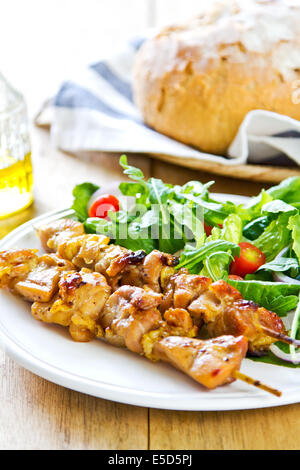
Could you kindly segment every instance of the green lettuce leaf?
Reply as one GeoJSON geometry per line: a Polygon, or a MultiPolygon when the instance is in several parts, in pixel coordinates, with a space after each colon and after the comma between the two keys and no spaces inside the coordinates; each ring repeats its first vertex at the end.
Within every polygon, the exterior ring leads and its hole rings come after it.
{"type": "Polygon", "coordinates": [[[236,214],[231,214],[224,220],[223,227],[221,233],[221,238],[227,241],[237,244],[241,242],[242,236],[242,221],[240,217],[236,214]]]}
{"type": "Polygon", "coordinates": [[[291,216],[288,223],[288,227],[292,232],[292,241],[293,239],[292,247],[297,257],[299,262],[300,262],[300,216],[298,213],[297,215],[291,216]]]}
{"type": "Polygon", "coordinates": [[[300,177],[291,177],[284,180],[278,185],[274,186],[267,190],[268,195],[272,197],[272,199],[279,199],[289,204],[300,203],[300,177]]]}
{"type": "Polygon", "coordinates": [[[276,199],[263,205],[262,210],[262,214],[265,215],[271,215],[283,213],[290,214],[295,214],[298,210],[293,206],[284,202],[284,201],[276,199]]]}
{"type": "Polygon", "coordinates": [[[261,214],[261,210],[264,205],[269,202],[273,200],[273,197],[270,195],[263,189],[259,195],[254,197],[250,199],[250,201],[245,204],[244,208],[248,211],[250,220],[259,217],[261,214]]]}
{"type": "Polygon", "coordinates": [[[90,182],[86,182],[75,186],[72,193],[74,198],[73,203],[71,207],[74,211],[79,221],[84,222],[88,217],[88,211],[87,206],[90,199],[94,192],[98,190],[100,187],[90,182]]]}
{"type": "Polygon", "coordinates": [[[191,248],[185,249],[181,256],[179,265],[177,267],[178,269],[184,267],[188,269],[193,273],[200,273],[203,266],[203,261],[207,258],[213,253],[230,251],[233,256],[238,256],[240,253],[240,247],[234,243],[223,240],[218,240],[216,241],[209,241],[204,245],[199,248],[191,248]]]}
{"type": "MultiPolygon", "coordinates": [[[[230,252],[217,251],[208,255],[204,261],[204,268],[206,275],[212,278],[213,281],[216,281],[220,279],[228,280],[228,273],[229,265],[234,258],[230,252]]],[[[205,275],[204,272],[200,274],[205,275]]]]}
{"type": "Polygon", "coordinates": [[[143,204],[148,206],[148,200],[149,192],[147,186],[143,185],[140,183],[123,182],[119,184],[119,188],[121,192],[124,196],[134,197],[136,201],[136,204],[143,204]]]}
{"type": "Polygon", "coordinates": [[[252,280],[248,281],[229,280],[227,282],[237,289],[242,295],[245,300],[250,300],[267,309],[275,312],[281,316],[285,316],[290,311],[296,308],[298,301],[298,297],[300,290],[300,284],[290,284],[274,282],[268,282],[252,280]]]}
{"type": "Polygon", "coordinates": [[[276,259],[259,267],[257,271],[264,270],[266,270],[274,272],[283,272],[287,271],[291,269],[298,269],[299,265],[298,261],[294,258],[289,258],[279,257],[281,258],[276,258],[276,259]]]}
{"type": "Polygon", "coordinates": [[[279,215],[277,219],[273,220],[270,224],[258,238],[254,242],[255,246],[261,250],[264,254],[266,258],[266,262],[273,260],[285,247],[289,245],[291,237],[291,233],[288,227],[289,214],[284,213],[279,215]]]}
{"type": "Polygon", "coordinates": [[[85,231],[88,233],[95,233],[104,235],[110,237],[111,241],[133,251],[144,250],[147,254],[158,247],[154,240],[152,240],[148,235],[147,231],[145,235],[145,227],[143,227],[128,215],[123,213],[116,214],[116,213],[109,212],[110,220],[95,218],[88,218],[84,223],[85,231]]]}

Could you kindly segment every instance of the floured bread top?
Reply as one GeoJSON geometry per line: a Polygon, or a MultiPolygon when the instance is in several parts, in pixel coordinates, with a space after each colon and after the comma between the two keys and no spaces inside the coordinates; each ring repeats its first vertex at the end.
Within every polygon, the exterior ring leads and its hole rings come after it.
{"type": "MultiPolygon", "coordinates": [[[[175,25],[164,29],[156,38],[160,43],[162,54],[157,54],[157,47],[155,51],[157,70],[160,66],[160,74],[176,63],[176,69],[186,66],[187,54],[182,51],[196,51],[192,60],[197,59],[199,67],[203,67],[207,61],[222,56],[233,62],[242,62],[247,60],[245,52],[254,52],[260,54],[270,54],[270,64],[277,68],[285,79],[290,80],[300,68],[300,0],[230,0],[216,1],[208,0],[209,4],[206,11],[197,17],[183,24],[175,25]]],[[[151,54],[151,46],[147,53],[151,54]]]]}

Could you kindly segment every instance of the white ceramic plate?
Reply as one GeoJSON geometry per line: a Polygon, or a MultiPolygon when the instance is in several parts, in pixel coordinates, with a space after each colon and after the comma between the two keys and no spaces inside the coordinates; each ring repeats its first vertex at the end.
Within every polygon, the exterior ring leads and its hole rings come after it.
{"type": "MultiPolygon", "coordinates": [[[[280,389],[283,393],[280,399],[239,381],[212,391],[207,391],[183,374],[163,363],[153,363],[126,350],[116,348],[100,340],[95,340],[89,343],[77,343],[71,340],[67,330],[62,327],[42,323],[35,320],[30,313],[30,305],[8,293],[0,291],[0,336],[1,342],[7,353],[20,364],[37,375],[63,386],[85,393],[106,399],[136,405],[157,408],[183,410],[229,410],[267,407],[295,403],[299,401],[300,393],[300,370],[253,362],[247,359],[243,361],[241,371],[280,389]]],[[[0,244],[0,250],[15,248],[40,248],[40,244],[34,228],[51,220],[67,216],[70,211],[57,211],[37,218],[23,225],[8,235],[0,244]]],[[[244,198],[230,197],[225,198],[244,203],[244,198]]],[[[224,199],[224,195],[218,195],[219,199],[224,199]]]]}

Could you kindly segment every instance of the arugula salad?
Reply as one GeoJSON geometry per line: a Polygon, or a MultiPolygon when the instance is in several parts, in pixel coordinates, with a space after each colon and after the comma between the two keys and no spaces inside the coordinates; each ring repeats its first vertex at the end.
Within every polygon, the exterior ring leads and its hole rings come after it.
{"type": "MultiPolygon", "coordinates": [[[[74,200],[72,205],[76,218],[84,224],[87,233],[95,233],[110,236],[112,242],[134,251],[142,250],[148,253],[155,249],[180,256],[177,269],[187,268],[190,273],[211,277],[214,281],[223,279],[239,290],[245,299],[253,301],[284,318],[291,337],[300,339],[300,330],[299,326],[300,310],[299,298],[300,290],[300,177],[291,177],[250,199],[244,204],[236,204],[230,201],[218,201],[210,191],[213,181],[203,184],[198,181],[190,181],[182,186],[167,184],[160,179],[154,178],[146,180],[141,170],[129,165],[126,156],[122,155],[119,162],[124,172],[132,181],[119,183],[119,194],[100,194],[98,185],[86,182],[76,186],[73,191],[74,200]]],[[[295,351],[295,347],[277,343],[268,355],[257,360],[295,367],[300,366],[300,353],[295,351]]]]}

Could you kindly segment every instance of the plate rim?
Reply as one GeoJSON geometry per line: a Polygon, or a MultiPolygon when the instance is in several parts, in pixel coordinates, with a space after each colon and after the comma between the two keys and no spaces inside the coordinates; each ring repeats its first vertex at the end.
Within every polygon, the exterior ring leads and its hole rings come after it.
{"type": "MultiPolygon", "coordinates": [[[[236,393],[232,395],[210,395],[209,391],[199,394],[199,397],[194,397],[190,394],[184,394],[179,398],[169,393],[155,392],[150,392],[90,379],[65,370],[38,358],[12,337],[0,320],[0,344],[8,355],[19,364],[35,374],[58,385],[83,393],[109,400],[126,404],[161,409],[191,411],[221,411],[255,409],[299,403],[299,391],[291,390],[286,397],[284,395],[280,398],[270,396],[261,392],[252,396],[238,397],[236,393]]],[[[29,233],[45,220],[49,221],[64,217],[73,213],[72,209],[61,209],[51,211],[32,219],[18,227],[3,238],[0,242],[0,250],[5,249],[5,245],[10,245],[16,240],[29,233]]],[[[217,197],[239,200],[241,202],[248,200],[248,197],[222,193],[213,193],[217,197]]]]}

